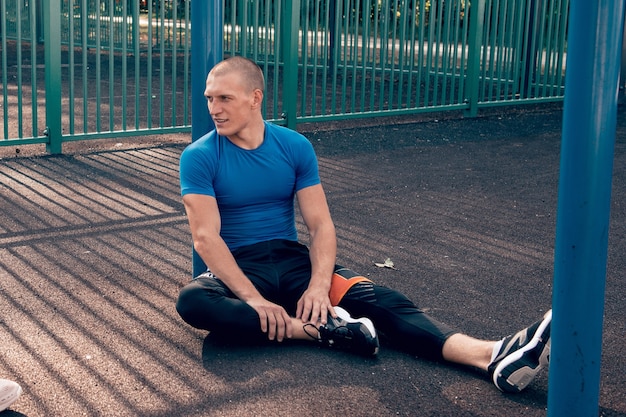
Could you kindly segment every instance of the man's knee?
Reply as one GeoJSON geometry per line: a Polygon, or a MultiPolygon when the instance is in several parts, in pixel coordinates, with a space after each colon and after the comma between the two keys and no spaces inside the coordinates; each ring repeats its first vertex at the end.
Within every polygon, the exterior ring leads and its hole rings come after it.
{"type": "Polygon", "coordinates": [[[199,301],[202,289],[194,283],[191,283],[181,289],[176,304],[176,309],[178,313],[184,321],[193,326],[196,327],[193,322],[195,322],[194,317],[197,316],[197,310],[200,305],[199,301]]]}
{"type": "Polygon", "coordinates": [[[253,321],[258,328],[258,316],[255,311],[245,303],[238,299],[227,289],[214,280],[196,279],[181,289],[176,304],[176,310],[183,320],[193,327],[206,330],[215,331],[222,329],[229,329],[236,325],[247,320],[253,321]]]}

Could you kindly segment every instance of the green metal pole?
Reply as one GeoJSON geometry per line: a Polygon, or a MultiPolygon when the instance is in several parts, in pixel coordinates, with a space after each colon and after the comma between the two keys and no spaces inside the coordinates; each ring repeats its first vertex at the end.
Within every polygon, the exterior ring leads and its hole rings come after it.
{"type": "Polygon", "coordinates": [[[299,43],[298,37],[299,33],[299,23],[301,4],[300,0],[295,0],[291,1],[287,0],[285,3],[285,11],[284,15],[285,23],[284,28],[285,39],[283,44],[284,70],[284,86],[283,90],[284,94],[283,100],[284,104],[283,112],[287,128],[295,129],[297,118],[298,67],[299,43]]]}
{"type": "Polygon", "coordinates": [[[466,89],[467,93],[465,100],[468,107],[465,113],[469,117],[476,117],[478,110],[478,98],[480,75],[480,66],[483,26],[484,24],[485,0],[479,0],[470,4],[470,31],[468,49],[468,62],[466,83],[467,87],[466,89]]]}
{"type": "Polygon", "coordinates": [[[602,336],[613,161],[616,130],[619,66],[622,36],[625,0],[576,0],[571,2],[565,94],[556,233],[553,302],[553,312],[548,399],[548,415],[552,417],[598,416],[599,401],[602,336]]]}
{"type": "Polygon", "coordinates": [[[61,25],[61,0],[51,0],[43,2],[43,15],[47,17],[44,21],[45,64],[45,89],[46,111],[46,128],[45,133],[48,137],[48,141],[46,147],[47,152],[53,154],[60,154],[62,151],[62,128],[61,124],[62,116],[61,86],[62,82],[61,65],[61,35],[60,31],[61,25]]]}

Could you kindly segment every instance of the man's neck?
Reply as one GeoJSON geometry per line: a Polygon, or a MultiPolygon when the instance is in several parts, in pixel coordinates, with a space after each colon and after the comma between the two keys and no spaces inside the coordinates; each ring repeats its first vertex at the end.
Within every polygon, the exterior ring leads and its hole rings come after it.
{"type": "Polygon", "coordinates": [[[265,134],[265,124],[263,119],[261,119],[243,130],[234,135],[228,136],[228,138],[232,143],[241,148],[247,150],[254,150],[261,146],[264,140],[265,134]]]}

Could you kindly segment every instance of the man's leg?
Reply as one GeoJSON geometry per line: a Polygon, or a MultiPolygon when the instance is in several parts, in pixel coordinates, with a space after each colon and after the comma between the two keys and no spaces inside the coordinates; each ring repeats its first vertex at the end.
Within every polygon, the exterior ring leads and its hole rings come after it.
{"type": "MultiPolygon", "coordinates": [[[[294,318],[297,301],[308,286],[311,274],[311,269],[308,248],[296,242],[278,240],[264,242],[239,249],[233,253],[238,264],[265,298],[282,306],[292,317],[292,339],[317,341],[324,345],[348,349],[367,355],[375,355],[378,349],[378,341],[375,330],[369,319],[353,319],[346,311],[339,311],[339,317],[334,319],[330,318],[325,326],[306,324],[294,318]]],[[[267,340],[267,335],[261,331],[259,317],[255,310],[246,303],[238,299],[217,277],[207,271],[182,289],[176,307],[182,318],[191,326],[223,335],[228,338],[243,341],[256,341],[267,340]]]]}
{"type": "MultiPolygon", "coordinates": [[[[230,339],[254,341],[267,339],[267,335],[260,330],[259,317],[255,310],[246,303],[238,299],[222,284],[214,278],[208,278],[201,275],[183,288],[180,292],[176,307],[179,314],[184,321],[196,328],[210,331],[216,334],[224,335],[230,339]]],[[[302,340],[319,340],[318,330],[305,330],[302,321],[292,317],[293,339],[302,340]]]]}
{"type": "Polygon", "coordinates": [[[551,310],[542,319],[525,329],[498,342],[480,340],[458,332],[446,325],[437,321],[422,311],[404,295],[394,290],[368,283],[359,283],[350,289],[339,304],[356,317],[369,317],[377,329],[389,339],[391,343],[408,352],[423,357],[470,366],[487,371],[496,386],[501,390],[507,392],[518,392],[524,389],[541,369],[549,362],[551,310]]]}
{"type": "Polygon", "coordinates": [[[347,292],[338,305],[344,308],[355,317],[369,317],[373,322],[375,327],[396,347],[411,354],[434,360],[443,360],[443,347],[449,337],[457,333],[454,329],[436,320],[421,310],[410,300],[400,292],[371,283],[358,283],[347,292]]]}
{"type": "Polygon", "coordinates": [[[443,359],[453,363],[470,366],[486,371],[498,389],[502,391],[514,393],[519,392],[526,388],[540,370],[547,366],[549,362],[550,346],[549,338],[550,334],[551,310],[541,320],[514,335],[505,338],[498,342],[481,340],[460,333],[454,334],[447,339],[442,350],[443,359]]]}
{"type": "Polygon", "coordinates": [[[444,344],[442,350],[443,359],[449,362],[470,366],[486,371],[488,370],[488,366],[491,362],[494,349],[496,342],[480,340],[461,333],[457,333],[449,337],[444,344]]]}
{"type": "MultiPolygon", "coordinates": [[[[181,290],[176,307],[182,318],[191,326],[241,340],[267,339],[267,334],[262,332],[258,313],[249,305],[240,299],[217,277],[208,271],[199,276],[181,290]]],[[[232,252],[239,266],[261,294],[265,298],[284,307],[289,314],[294,314],[296,301],[283,296],[282,284],[276,277],[282,275],[284,267],[289,271],[297,270],[302,260],[308,262],[308,252],[296,242],[276,240],[245,246],[232,252]]],[[[302,328],[302,323],[293,319],[294,339],[311,339],[302,328]]],[[[306,282],[302,282],[295,290],[301,293],[306,287],[306,282]]],[[[310,273],[302,275],[310,278],[310,273]]],[[[296,294],[290,298],[300,296],[296,294]]]]}
{"type": "Polygon", "coordinates": [[[193,327],[221,334],[229,335],[235,338],[258,339],[262,337],[263,333],[260,329],[258,313],[246,303],[240,300],[222,283],[209,272],[199,276],[181,289],[176,306],[178,312],[182,319],[193,327]]]}

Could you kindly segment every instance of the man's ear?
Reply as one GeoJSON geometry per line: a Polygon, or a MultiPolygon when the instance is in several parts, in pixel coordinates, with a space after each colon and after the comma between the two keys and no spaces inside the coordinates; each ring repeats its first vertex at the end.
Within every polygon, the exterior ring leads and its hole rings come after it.
{"type": "Polygon", "coordinates": [[[253,107],[260,107],[262,103],[263,99],[263,91],[259,89],[255,89],[253,93],[253,107]]]}

